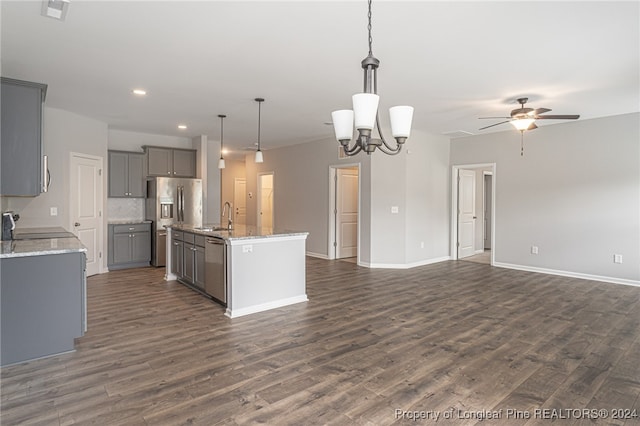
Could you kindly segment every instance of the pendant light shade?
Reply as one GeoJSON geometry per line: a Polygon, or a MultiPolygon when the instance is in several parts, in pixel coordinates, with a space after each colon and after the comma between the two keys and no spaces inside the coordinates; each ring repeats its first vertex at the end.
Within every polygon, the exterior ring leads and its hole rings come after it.
{"type": "Polygon", "coordinates": [[[255,98],[255,101],[258,102],[258,133],[257,150],[255,156],[255,163],[263,163],[264,159],[263,158],[263,154],[261,150],[260,138],[261,134],[261,103],[265,101],[264,100],[263,98],[255,98]]]}
{"type": "Polygon", "coordinates": [[[223,121],[225,117],[226,119],[226,115],[221,114],[217,116],[220,118],[221,124],[220,148],[220,158],[218,164],[218,168],[220,169],[224,169],[225,167],[225,161],[223,157],[223,142],[224,128],[223,121]]]}

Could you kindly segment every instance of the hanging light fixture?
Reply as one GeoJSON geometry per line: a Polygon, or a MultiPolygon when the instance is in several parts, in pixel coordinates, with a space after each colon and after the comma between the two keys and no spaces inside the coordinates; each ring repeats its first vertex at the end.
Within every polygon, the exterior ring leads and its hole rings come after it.
{"type": "Polygon", "coordinates": [[[263,163],[263,154],[261,150],[260,139],[261,117],[261,103],[265,101],[264,100],[263,98],[255,98],[255,101],[258,102],[258,131],[257,150],[255,156],[255,162],[258,163],[263,163]]]}
{"type": "Polygon", "coordinates": [[[226,118],[226,115],[221,114],[217,116],[220,118],[221,124],[220,146],[220,158],[218,164],[218,168],[220,169],[224,169],[225,167],[225,161],[223,157],[223,134],[224,130],[223,123],[223,119],[226,118]]]}
{"type": "Polygon", "coordinates": [[[389,109],[392,134],[396,141],[395,147],[388,144],[381,133],[378,111],[379,97],[377,93],[377,71],[380,61],[372,55],[371,17],[371,0],[368,0],[368,41],[369,51],[368,55],[361,63],[364,73],[364,92],[352,96],[353,110],[340,110],[332,112],[332,117],[336,138],[348,156],[353,156],[363,150],[369,155],[378,148],[387,155],[397,155],[410,134],[412,119],[414,108],[410,106],[396,106],[389,109]],[[349,147],[353,134],[354,121],[358,135],[353,146],[349,147]],[[374,139],[372,135],[375,126],[381,139],[374,139]]]}

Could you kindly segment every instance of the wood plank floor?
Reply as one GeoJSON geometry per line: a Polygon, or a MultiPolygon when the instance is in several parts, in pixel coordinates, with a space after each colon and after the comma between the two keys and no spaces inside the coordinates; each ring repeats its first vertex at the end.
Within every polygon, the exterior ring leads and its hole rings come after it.
{"type": "Polygon", "coordinates": [[[231,320],[224,316],[222,308],[178,283],[163,281],[163,269],[146,268],[111,272],[88,279],[89,330],[72,353],[1,369],[1,425],[36,424],[52,425],[89,424],[107,425],[232,424],[416,424],[398,413],[417,411],[420,424],[435,424],[434,415],[439,415],[438,424],[547,424],[559,417],[559,424],[640,424],[640,419],[628,416],[640,408],[640,288],[496,268],[470,262],[453,261],[405,270],[366,269],[348,262],[307,259],[308,302],[231,320]],[[609,410],[607,419],[587,419],[582,411],[565,410],[609,410]],[[498,411],[500,418],[479,420],[487,410],[498,411]],[[517,410],[531,418],[516,419],[506,410],[517,410]]]}

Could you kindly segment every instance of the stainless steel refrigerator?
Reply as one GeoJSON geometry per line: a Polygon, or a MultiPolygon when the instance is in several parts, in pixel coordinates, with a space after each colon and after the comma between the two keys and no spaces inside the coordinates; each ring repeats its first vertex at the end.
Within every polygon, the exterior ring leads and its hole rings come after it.
{"type": "Polygon", "coordinates": [[[167,237],[166,225],[181,224],[201,227],[203,211],[202,198],[202,179],[156,177],[147,179],[147,193],[145,209],[146,220],[152,221],[152,245],[151,249],[152,259],[152,265],[158,267],[166,265],[166,251],[167,237]]]}

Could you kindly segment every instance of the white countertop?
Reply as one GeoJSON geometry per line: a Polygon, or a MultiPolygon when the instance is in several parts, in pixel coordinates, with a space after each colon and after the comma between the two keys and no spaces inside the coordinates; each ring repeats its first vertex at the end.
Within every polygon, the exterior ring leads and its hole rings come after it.
{"type": "Polygon", "coordinates": [[[24,240],[2,241],[0,248],[0,259],[8,258],[32,256],[60,254],[78,252],[87,252],[87,250],[79,240],[75,238],[56,238],[29,240],[24,240]]]}

